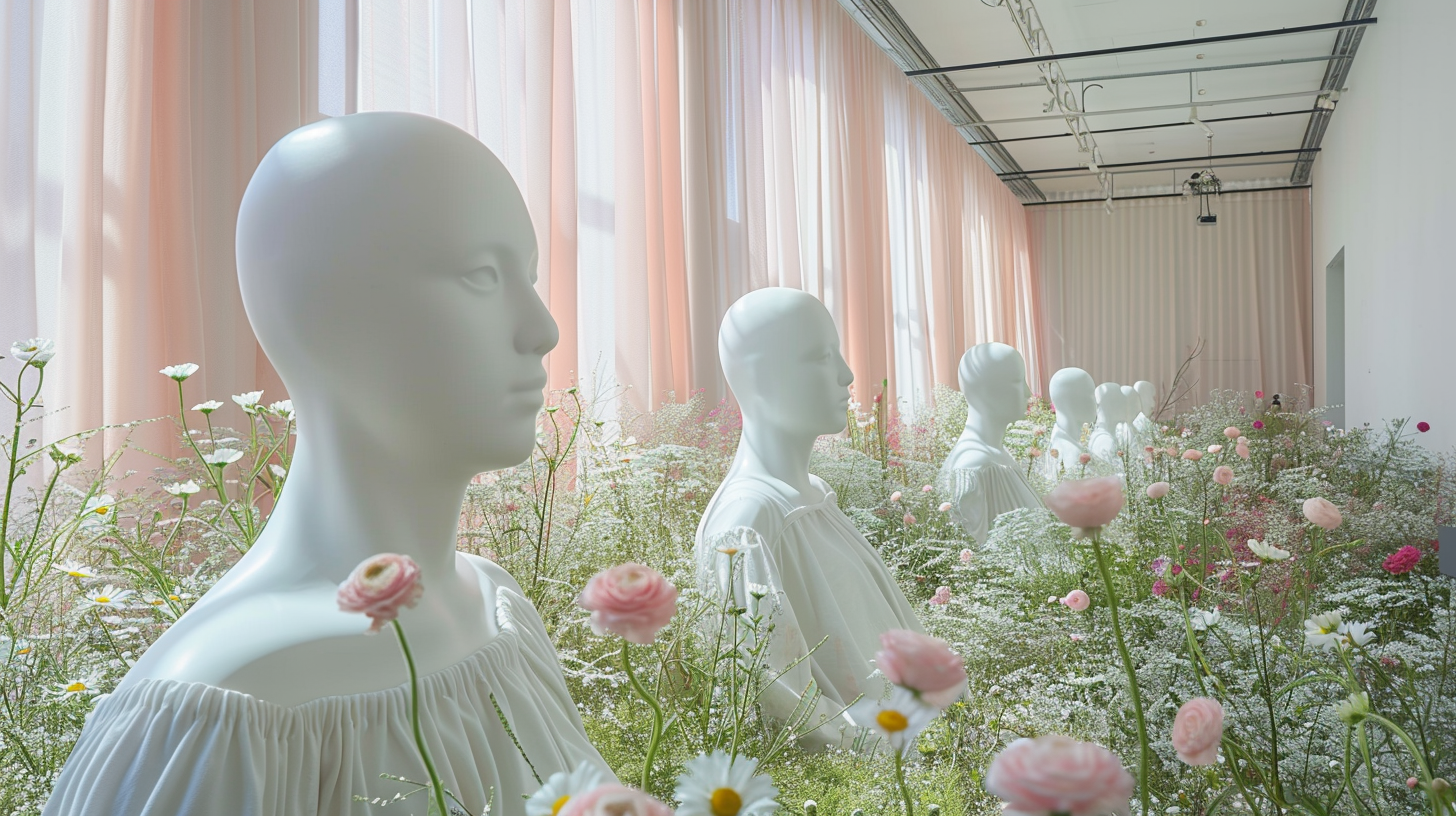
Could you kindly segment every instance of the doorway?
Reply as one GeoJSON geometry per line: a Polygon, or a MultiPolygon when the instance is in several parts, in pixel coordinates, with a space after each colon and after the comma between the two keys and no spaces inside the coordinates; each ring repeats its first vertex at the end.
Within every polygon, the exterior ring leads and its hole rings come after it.
{"type": "Polygon", "coordinates": [[[1326,353],[1324,405],[1329,406],[1325,416],[1337,427],[1345,428],[1345,361],[1345,286],[1344,249],[1343,246],[1326,267],[1325,287],[1326,299],[1326,353]]]}

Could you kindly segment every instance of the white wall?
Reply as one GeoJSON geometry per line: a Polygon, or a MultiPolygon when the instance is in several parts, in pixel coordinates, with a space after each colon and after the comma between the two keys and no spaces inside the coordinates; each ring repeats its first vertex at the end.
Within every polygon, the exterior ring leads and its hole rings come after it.
{"type": "Polygon", "coordinates": [[[1456,106],[1443,93],[1452,73],[1449,58],[1456,29],[1456,3],[1451,0],[1382,0],[1374,11],[1380,22],[1367,29],[1315,166],[1313,198],[1314,226],[1315,386],[1323,388],[1326,368],[1325,268],[1344,247],[1346,420],[1349,425],[1407,416],[1434,426],[1422,441],[1439,450],[1456,446],[1456,252],[1456,106]]]}

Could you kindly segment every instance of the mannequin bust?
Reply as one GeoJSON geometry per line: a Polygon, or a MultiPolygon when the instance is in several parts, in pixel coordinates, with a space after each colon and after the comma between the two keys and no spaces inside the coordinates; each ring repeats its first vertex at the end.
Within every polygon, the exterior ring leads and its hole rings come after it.
{"type": "Polygon", "coordinates": [[[1156,410],[1156,386],[1149,381],[1143,380],[1135,383],[1133,387],[1138,397],[1138,412],[1134,422],[1134,430],[1140,440],[1146,442],[1151,439],[1154,425],[1151,415],[1156,410]]]}
{"type": "Polygon", "coordinates": [[[1088,445],[1089,451],[1093,456],[1104,461],[1111,462],[1117,459],[1117,450],[1127,447],[1119,437],[1118,426],[1125,421],[1128,405],[1121,386],[1115,383],[1103,383],[1097,387],[1095,394],[1097,401],[1097,420],[1089,437],[1088,445]]]}
{"type": "Polygon", "coordinates": [[[940,480],[951,500],[953,516],[973,540],[984,542],[995,519],[1003,513],[1020,508],[1042,506],[1040,499],[1028,483],[1020,466],[1004,448],[1004,436],[1009,425],[1025,416],[1030,392],[1026,382],[1026,370],[1023,356],[1012,346],[995,342],[975,345],[962,356],[958,373],[960,387],[967,404],[967,415],[965,428],[942,466],[940,480]]]}
{"type": "Polygon", "coordinates": [[[827,637],[825,643],[768,687],[760,701],[766,714],[781,721],[790,718],[812,682],[821,694],[808,722],[819,725],[801,741],[808,747],[847,745],[854,735],[851,722],[838,713],[862,694],[878,698],[884,687],[871,679],[880,634],[891,629],[922,631],[917,616],[877,552],[839,508],[829,485],[809,473],[809,460],[816,438],[844,430],[853,375],[840,354],[839,338],[830,314],[820,301],[803,291],[768,287],[746,295],[729,307],[719,331],[719,353],[725,376],[743,414],[742,437],[727,476],[710,502],[697,530],[698,579],[708,590],[733,596],[736,606],[751,607],[747,584],[762,584],[770,593],[758,605],[774,626],[768,666],[776,675],[827,637]],[[739,548],[730,574],[730,557],[720,549],[739,548]]]}
{"type": "Polygon", "coordinates": [[[541,359],[558,341],[558,329],[534,290],[537,242],[523,198],[505,166],[479,141],[444,121],[408,113],[366,113],[320,121],[286,135],[264,157],[246,190],[238,216],[237,257],[241,294],[255,334],[287,386],[301,421],[288,485],[255,545],[206,595],[152,646],[94,712],[46,810],[46,814],[204,813],[226,800],[232,813],[356,814],[376,811],[352,795],[388,796],[399,784],[378,777],[385,772],[419,779],[424,770],[410,740],[408,673],[394,635],[366,636],[367,618],[338,610],[335,589],[360,561],[379,552],[404,553],[418,562],[425,591],[417,607],[400,614],[421,680],[421,713],[444,784],[475,813],[488,801],[512,802],[535,790],[534,780],[489,700],[492,693],[540,775],[586,763],[607,767],[587,740],[541,621],[513,578],[487,559],[456,552],[456,527],[467,483],[479,471],[513,466],[530,456],[546,378],[541,359]],[[167,739],[146,722],[175,717],[167,739]],[[136,754],[128,768],[104,758],[136,754]],[[224,739],[236,731],[247,741],[229,746],[224,739]]]}
{"type": "Polygon", "coordinates": [[[1057,371],[1049,382],[1049,394],[1056,411],[1056,423],[1051,433],[1047,449],[1056,449],[1059,455],[1042,457],[1047,464],[1049,478],[1055,479],[1062,468],[1069,470],[1075,466],[1084,450],[1082,442],[1084,427],[1088,428],[1095,423],[1097,412],[1094,381],[1090,375],[1082,369],[1069,367],[1057,371]]]}

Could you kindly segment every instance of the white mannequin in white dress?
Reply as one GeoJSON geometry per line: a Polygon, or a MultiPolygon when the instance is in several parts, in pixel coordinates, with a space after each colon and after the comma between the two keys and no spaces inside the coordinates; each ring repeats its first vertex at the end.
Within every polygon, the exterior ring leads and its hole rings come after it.
{"type": "Polygon", "coordinates": [[[807,747],[848,745],[854,728],[839,712],[862,694],[879,697],[884,684],[871,681],[880,634],[891,629],[922,631],[916,614],[878,554],[840,509],[827,483],[809,473],[809,460],[816,438],[845,429],[852,373],[841,356],[838,335],[828,310],[813,296],[795,289],[769,288],[752,292],[733,304],[725,316],[719,334],[720,361],[743,417],[743,433],[730,470],[707,507],[696,534],[700,581],[714,592],[732,592],[737,606],[750,607],[748,583],[764,585],[769,594],[760,606],[774,625],[769,665],[776,674],[827,637],[826,642],[766,690],[760,702],[768,716],[784,721],[792,714],[812,680],[821,695],[809,722],[820,725],[801,741],[807,747]],[[725,547],[740,548],[731,577],[725,547]]]}
{"type": "Polygon", "coordinates": [[[1156,408],[1156,386],[1149,381],[1143,380],[1135,383],[1133,387],[1138,397],[1138,412],[1134,422],[1134,430],[1142,444],[1147,445],[1152,441],[1154,424],[1151,416],[1156,408]]]}
{"type": "Polygon", "coordinates": [[[1042,506],[1041,500],[1025,479],[1022,468],[1004,448],[1004,438],[1008,425],[1026,416],[1029,392],[1023,356],[1014,348],[1003,343],[985,343],[974,346],[963,355],[958,372],[961,389],[967,404],[967,416],[964,430],[942,466],[939,480],[951,500],[953,517],[974,540],[984,542],[995,519],[1003,513],[1020,508],[1042,506]]]}
{"type": "Polygon", "coordinates": [[[1071,367],[1058,370],[1049,382],[1049,395],[1056,411],[1056,423],[1050,435],[1047,449],[1058,451],[1057,457],[1045,456],[1048,478],[1057,478],[1059,471],[1073,472],[1084,449],[1082,444],[1084,428],[1089,428],[1096,420],[1097,407],[1094,382],[1090,374],[1080,368],[1071,367]]]}
{"type": "Polygon", "coordinates": [[[519,463],[531,452],[546,378],[541,359],[559,339],[555,323],[534,291],[537,243],[523,198],[504,165],[479,141],[441,120],[405,113],[364,113],[310,124],[284,137],[265,156],[246,191],[239,214],[237,259],[243,301],[259,341],[288,387],[301,422],[288,486],[256,544],[225,577],[151,647],[91,717],[45,812],[47,816],[212,814],[330,816],[376,812],[353,795],[388,797],[402,788],[379,774],[425,778],[411,734],[407,669],[393,634],[366,636],[369,619],[337,609],[336,587],[361,560],[383,551],[408,554],[420,565],[424,593],[418,607],[400,614],[421,678],[421,715],[444,785],[477,814],[490,796],[513,815],[541,777],[588,762],[607,767],[586,738],[541,620],[514,580],[492,561],[455,551],[459,509],[472,474],[519,463]],[[534,774],[501,724],[495,706],[510,720],[534,774]]]}
{"type": "Polygon", "coordinates": [[[1118,425],[1125,421],[1128,406],[1120,385],[1113,383],[1103,383],[1097,387],[1095,394],[1097,401],[1097,420],[1089,437],[1088,450],[1096,458],[1106,462],[1116,461],[1118,449],[1125,447],[1118,437],[1118,425]]]}

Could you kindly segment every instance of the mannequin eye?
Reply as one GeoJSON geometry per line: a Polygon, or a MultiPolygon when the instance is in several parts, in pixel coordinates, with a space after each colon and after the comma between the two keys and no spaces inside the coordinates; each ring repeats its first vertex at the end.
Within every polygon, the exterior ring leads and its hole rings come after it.
{"type": "Polygon", "coordinates": [[[470,271],[461,276],[461,283],[469,290],[481,293],[491,293],[498,289],[500,284],[500,275],[496,268],[489,266],[485,266],[470,271]]]}

